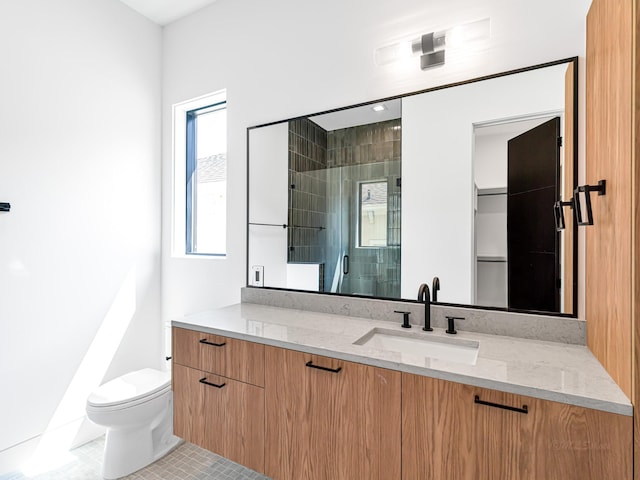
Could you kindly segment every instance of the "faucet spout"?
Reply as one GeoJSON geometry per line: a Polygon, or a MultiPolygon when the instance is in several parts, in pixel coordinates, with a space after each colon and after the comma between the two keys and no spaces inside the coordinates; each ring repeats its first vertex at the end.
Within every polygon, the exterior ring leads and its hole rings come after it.
{"type": "Polygon", "coordinates": [[[440,282],[439,277],[435,276],[433,279],[432,284],[432,297],[433,302],[437,302],[437,293],[440,289],[440,282]]]}
{"type": "Polygon", "coordinates": [[[433,331],[431,324],[430,306],[431,302],[429,286],[424,283],[420,285],[418,293],[418,302],[423,302],[425,305],[425,321],[423,329],[425,331],[433,331]]]}

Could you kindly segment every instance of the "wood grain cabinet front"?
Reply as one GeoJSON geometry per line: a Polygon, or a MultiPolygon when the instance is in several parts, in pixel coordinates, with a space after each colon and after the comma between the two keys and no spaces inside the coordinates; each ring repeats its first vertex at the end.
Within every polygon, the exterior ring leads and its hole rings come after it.
{"type": "Polygon", "coordinates": [[[176,364],[174,368],[174,431],[175,435],[259,472],[264,472],[264,389],[259,387],[176,364]]]}
{"type": "Polygon", "coordinates": [[[173,353],[174,433],[182,438],[267,475],[274,480],[507,480],[574,480],[632,479],[632,417],[477,387],[213,335],[175,328],[173,353]]]}
{"type": "Polygon", "coordinates": [[[273,347],[265,347],[266,373],[265,377],[266,411],[265,474],[276,480],[389,480],[400,479],[400,386],[401,376],[399,372],[273,347]]]}
{"type": "Polygon", "coordinates": [[[264,345],[236,339],[174,327],[172,340],[173,344],[173,362],[179,364],[254,385],[264,386],[264,345]]]}
{"type": "Polygon", "coordinates": [[[264,427],[265,415],[264,372],[264,346],[260,344],[173,327],[173,381],[174,403],[174,434],[188,441],[260,472],[264,472],[264,427]]]}
{"type": "Polygon", "coordinates": [[[632,417],[620,415],[415,375],[402,373],[402,450],[403,480],[491,480],[498,479],[521,480],[579,480],[630,479],[632,474],[632,417]]]}

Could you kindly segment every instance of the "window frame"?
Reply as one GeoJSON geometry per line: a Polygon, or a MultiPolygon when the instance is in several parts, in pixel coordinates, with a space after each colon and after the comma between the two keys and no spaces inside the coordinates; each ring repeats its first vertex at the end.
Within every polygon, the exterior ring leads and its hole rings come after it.
{"type": "Polygon", "coordinates": [[[199,252],[195,251],[194,231],[195,223],[195,212],[197,208],[197,204],[195,200],[196,191],[193,180],[197,164],[197,120],[199,116],[204,114],[227,109],[227,102],[224,100],[213,104],[196,108],[185,112],[186,118],[186,123],[185,136],[186,140],[185,165],[186,176],[185,219],[185,255],[196,255],[221,257],[226,256],[226,244],[224,252],[199,252]]]}
{"type": "Polygon", "coordinates": [[[356,196],[357,200],[357,241],[356,248],[365,249],[381,249],[389,247],[389,239],[388,235],[389,223],[389,188],[388,181],[385,177],[381,179],[367,180],[362,180],[357,182],[357,187],[358,191],[356,196]],[[364,185],[370,185],[372,184],[385,184],[386,196],[387,196],[385,206],[386,212],[385,241],[385,245],[362,245],[362,234],[363,222],[364,220],[362,214],[363,201],[362,196],[362,189],[364,185]]]}
{"type": "MultiPolygon", "coordinates": [[[[187,150],[188,141],[187,134],[187,113],[193,111],[200,110],[218,105],[224,104],[224,108],[228,109],[226,89],[215,92],[172,105],[172,131],[173,148],[172,183],[173,189],[171,215],[171,258],[178,258],[206,259],[225,260],[228,255],[228,242],[229,204],[226,205],[227,217],[224,225],[226,240],[225,252],[213,254],[207,253],[188,253],[187,242],[187,231],[189,220],[187,209],[187,161],[188,157],[187,150]]],[[[228,144],[228,127],[226,134],[228,144]]],[[[192,169],[196,167],[194,163],[192,169]]]]}

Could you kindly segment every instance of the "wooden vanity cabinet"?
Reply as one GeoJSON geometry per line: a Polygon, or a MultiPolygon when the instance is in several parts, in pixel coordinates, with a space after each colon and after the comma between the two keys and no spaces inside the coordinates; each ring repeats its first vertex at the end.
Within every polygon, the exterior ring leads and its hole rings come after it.
{"type": "Polygon", "coordinates": [[[173,339],[174,434],[186,440],[259,472],[264,472],[264,431],[265,411],[264,372],[264,345],[182,329],[173,328],[173,339]]]}
{"type": "Polygon", "coordinates": [[[266,432],[265,449],[265,474],[275,480],[351,480],[355,479],[382,480],[401,479],[400,390],[401,372],[273,347],[265,347],[266,432]]]}
{"type": "Polygon", "coordinates": [[[486,479],[533,480],[574,480],[630,479],[632,474],[631,444],[632,440],[632,417],[619,415],[415,375],[402,373],[402,480],[482,480],[486,479]],[[508,406],[510,410],[498,406],[508,406]]]}
{"type": "Polygon", "coordinates": [[[492,390],[249,342],[175,328],[173,345],[174,433],[184,439],[278,480],[494,480],[574,480],[630,479],[632,475],[632,417],[492,390]]]}

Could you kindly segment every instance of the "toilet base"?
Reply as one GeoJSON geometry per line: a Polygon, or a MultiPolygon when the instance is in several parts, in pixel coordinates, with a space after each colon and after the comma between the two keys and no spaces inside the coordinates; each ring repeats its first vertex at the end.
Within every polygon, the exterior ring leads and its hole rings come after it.
{"type": "Polygon", "coordinates": [[[114,480],[128,475],[147,466],[161,458],[181,444],[183,440],[169,432],[162,438],[158,439],[159,444],[154,445],[153,436],[148,429],[142,428],[137,431],[125,430],[108,430],[106,435],[102,474],[105,480],[114,480]]]}
{"type": "Polygon", "coordinates": [[[106,432],[102,472],[104,480],[113,480],[123,477],[143,468],[158,460],[178,446],[183,440],[173,435],[173,402],[172,391],[151,401],[157,405],[146,404],[152,412],[156,407],[161,413],[155,419],[144,421],[135,425],[129,426],[119,425],[115,427],[108,427],[106,432]]]}

